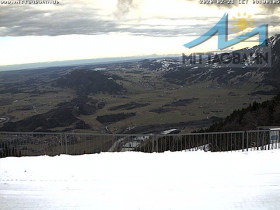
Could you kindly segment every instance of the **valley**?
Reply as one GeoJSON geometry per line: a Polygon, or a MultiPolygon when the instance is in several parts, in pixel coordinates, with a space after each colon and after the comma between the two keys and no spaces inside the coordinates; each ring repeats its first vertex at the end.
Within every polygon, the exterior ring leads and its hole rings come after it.
{"type": "MultiPolygon", "coordinates": [[[[255,83],[222,84],[216,81],[207,80],[193,83],[189,82],[178,84],[168,81],[166,77],[174,67],[179,65],[177,60],[159,59],[161,60],[146,60],[133,62],[103,65],[82,66],[33,70],[24,70],[16,72],[0,72],[1,82],[1,92],[0,116],[10,119],[10,123],[21,122],[12,126],[2,122],[2,131],[64,131],[104,133],[108,132],[115,133],[127,132],[138,127],[158,125],[165,125],[162,129],[178,128],[184,132],[188,132],[211,125],[213,121],[223,119],[235,109],[243,108],[256,101],[260,102],[269,99],[272,95],[250,94],[254,92],[261,91],[271,88],[267,86],[261,86],[255,83]],[[65,107],[77,119],[67,123],[55,123],[57,126],[43,126],[49,123],[42,122],[44,125],[24,126],[29,123],[27,119],[40,115],[39,119],[46,118],[53,124],[52,118],[56,118],[65,107]],[[87,79],[92,76],[99,79],[87,83],[87,79]],[[108,117],[117,118],[114,120],[99,120],[108,117]],[[130,117],[119,117],[125,115],[130,117]]],[[[61,117],[60,121],[68,121],[61,117]]],[[[155,128],[155,132],[163,131],[155,128]]],[[[145,133],[145,129],[139,129],[145,133]]],[[[147,128],[148,132],[154,132],[147,128]]]]}

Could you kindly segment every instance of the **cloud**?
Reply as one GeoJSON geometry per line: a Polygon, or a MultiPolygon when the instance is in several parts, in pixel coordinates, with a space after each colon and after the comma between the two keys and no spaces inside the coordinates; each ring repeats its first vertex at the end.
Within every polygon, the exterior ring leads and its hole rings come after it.
{"type": "Polygon", "coordinates": [[[63,10],[58,7],[51,9],[38,9],[33,7],[27,6],[22,6],[21,8],[17,7],[8,7],[0,9],[0,36],[19,36],[34,35],[38,36],[45,35],[53,36],[57,35],[76,34],[95,34],[106,33],[111,31],[111,29],[116,29],[116,25],[113,21],[107,20],[100,15],[98,9],[90,8],[83,7],[83,9],[76,7],[69,7],[65,6],[63,10]]]}
{"type": "Polygon", "coordinates": [[[42,7],[25,5],[0,7],[0,36],[54,36],[74,34],[85,34],[90,35],[115,33],[120,32],[146,36],[158,36],[162,37],[171,36],[176,36],[192,34],[199,31],[207,26],[205,23],[199,23],[202,18],[196,19],[197,25],[195,26],[186,24],[187,22],[180,25],[176,25],[181,18],[164,17],[148,18],[142,17],[140,23],[137,17],[132,16],[127,19],[126,17],[120,18],[116,18],[114,12],[117,13],[118,17],[125,16],[132,8],[136,8],[137,4],[131,0],[118,0],[116,6],[113,10],[106,11],[106,9],[98,7],[98,5],[73,2],[65,0],[63,5],[47,7],[42,7]],[[154,22],[152,21],[162,22],[161,26],[153,23],[149,24],[142,23],[144,22],[154,22]],[[197,26],[201,28],[198,31],[197,26]],[[130,21],[130,25],[126,23],[130,21]],[[168,20],[169,24],[165,24],[168,20]]]}
{"type": "MultiPolygon", "coordinates": [[[[48,6],[32,5],[10,5],[4,6],[0,5],[0,36],[53,36],[77,34],[82,34],[93,35],[97,34],[124,33],[147,36],[171,37],[182,36],[198,35],[206,31],[220,19],[219,14],[223,11],[216,12],[215,7],[206,8],[201,6],[206,11],[210,11],[207,14],[194,12],[191,7],[194,0],[187,2],[180,0],[178,5],[174,6],[174,11],[166,5],[172,6],[178,3],[175,1],[159,1],[154,5],[159,7],[151,8],[151,0],[111,0],[106,1],[98,0],[94,1],[90,0],[81,0],[77,1],[71,0],[60,0],[61,4],[48,6]],[[141,6],[145,3],[149,3],[148,14],[141,6]],[[186,6],[180,12],[176,11],[182,6],[186,6]]],[[[262,21],[269,17],[262,14],[258,14],[262,21]]],[[[274,20],[273,24],[277,24],[274,20]]]]}
{"type": "Polygon", "coordinates": [[[118,0],[117,5],[117,12],[115,13],[117,17],[118,16],[119,17],[125,15],[129,12],[131,8],[135,8],[135,6],[133,2],[133,0],[118,0]]]}
{"type": "MultiPolygon", "coordinates": [[[[219,9],[228,9],[241,6],[244,5],[239,3],[239,0],[233,0],[233,4],[229,3],[226,3],[230,0],[212,0],[215,2],[212,4],[200,4],[200,0],[184,0],[187,2],[198,2],[196,3],[206,7],[215,7],[219,9]],[[225,2],[223,3],[217,3],[217,1],[221,2],[225,2]]],[[[260,4],[256,4],[263,9],[267,12],[273,12],[280,8],[280,4],[266,4],[260,3],[260,4]]],[[[255,4],[253,4],[253,0],[249,0],[248,3],[248,5],[257,5],[255,4]]],[[[255,0],[261,2],[264,0],[255,0]]],[[[205,0],[206,2],[210,0],[205,0]]]]}
{"type": "Polygon", "coordinates": [[[280,7],[280,4],[260,4],[260,5],[264,10],[265,12],[271,14],[272,12],[276,12],[276,9],[277,11],[280,7]]]}

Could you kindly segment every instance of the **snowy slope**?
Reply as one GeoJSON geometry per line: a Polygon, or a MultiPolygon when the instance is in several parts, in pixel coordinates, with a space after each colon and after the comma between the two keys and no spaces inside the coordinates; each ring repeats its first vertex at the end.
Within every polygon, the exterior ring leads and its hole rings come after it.
{"type": "Polygon", "coordinates": [[[0,159],[0,209],[107,209],[112,210],[141,209],[184,209],[280,209],[280,169],[279,165],[280,150],[243,153],[239,152],[227,153],[183,152],[156,154],[148,154],[128,152],[124,153],[105,153],[97,155],[69,156],[64,155],[55,157],[36,157],[8,158],[0,159]]]}

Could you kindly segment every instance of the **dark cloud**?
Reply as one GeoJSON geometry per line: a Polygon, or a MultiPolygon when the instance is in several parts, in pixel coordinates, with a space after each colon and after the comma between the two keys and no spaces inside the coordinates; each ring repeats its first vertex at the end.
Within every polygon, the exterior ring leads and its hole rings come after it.
{"type": "Polygon", "coordinates": [[[62,12],[59,10],[46,10],[42,11],[29,7],[19,9],[15,7],[11,8],[4,8],[6,9],[3,13],[1,7],[0,20],[0,27],[5,28],[5,30],[0,31],[0,36],[14,36],[37,35],[46,35],[53,36],[57,35],[76,34],[98,34],[105,33],[113,31],[117,29],[116,24],[112,21],[107,20],[103,18],[98,15],[98,11],[93,9],[83,10],[77,8],[65,9],[67,10],[62,12]]]}
{"type": "Polygon", "coordinates": [[[280,4],[260,4],[260,5],[264,10],[265,13],[269,13],[267,14],[269,15],[274,12],[278,9],[280,8],[280,4]]]}
{"type": "MultiPolygon", "coordinates": [[[[170,17],[157,17],[157,20],[162,20],[162,25],[155,25],[141,24],[149,21],[149,19],[141,18],[142,21],[137,22],[137,18],[127,20],[124,16],[129,13],[132,9],[138,7],[134,0],[118,0],[116,7],[116,15],[113,11],[111,15],[107,16],[101,11],[91,6],[86,6],[79,3],[75,3],[54,7],[51,9],[40,9],[36,7],[20,5],[22,6],[12,6],[0,7],[0,36],[25,36],[29,35],[40,36],[51,36],[75,34],[107,34],[111,32],[125,32],[133,34],[149,36],[162,36],[166,37],[200,35],[208,30],[217,23],[220,17],[203,18],[199,16],[194,18],[197,23],[200,23],[194,25],[194,20],[186,19],[186,25],[176,25],[178,21],[182,23],[182,18],[170,17]]],[[[275,15],[269,19],[267,15],[261,13],[254,17],[256,25],[271,22],[271,24],[276,25],[279,23],[279,17],[275,15]]]]}

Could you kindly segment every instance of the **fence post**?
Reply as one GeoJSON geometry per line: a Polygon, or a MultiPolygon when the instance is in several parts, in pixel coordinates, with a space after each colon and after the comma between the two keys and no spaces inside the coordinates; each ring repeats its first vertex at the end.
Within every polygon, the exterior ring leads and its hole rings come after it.
{"type": "Polygon", "coordinates": [[[60,154],[64,153],[63,152],[63,137],[61,133],[60,135],[60,154]]]}
{"type": "Polygon", "coordinates": [[[247,151],[249,151],[249,133],[247,131],[247,137],[246,141],[247,147],[247,151]]]}
{"type": "Polygon", "coordinates": [[[156,147],[156,152],[159,153],[159,145],[157,136],[155,134],[156,147]]]}
{"type": "Polygon", "coordinates": [[[152,146],[152,153],[155,152],[155,135],[153,135],[152,146]]]}
{"type": "Polygon", "coordinates": [[[270,147],[270,142],[271,144],[270,139],[270,132],[268,135],[268,142],[267,140],[268,144],[268,149],[269,151],[272,145],[270,147]]]}
{"type": "Polygon", "coordinates": [[[244,144],[245,132],[243,130],[242,135],[242,152],[244,152],[244,144]]]}
{"type": "Polygon", "coordinates": [[[66,154],[68,154],[67,141],[67,134],[65,134],[65,148],[66,154]]]}

